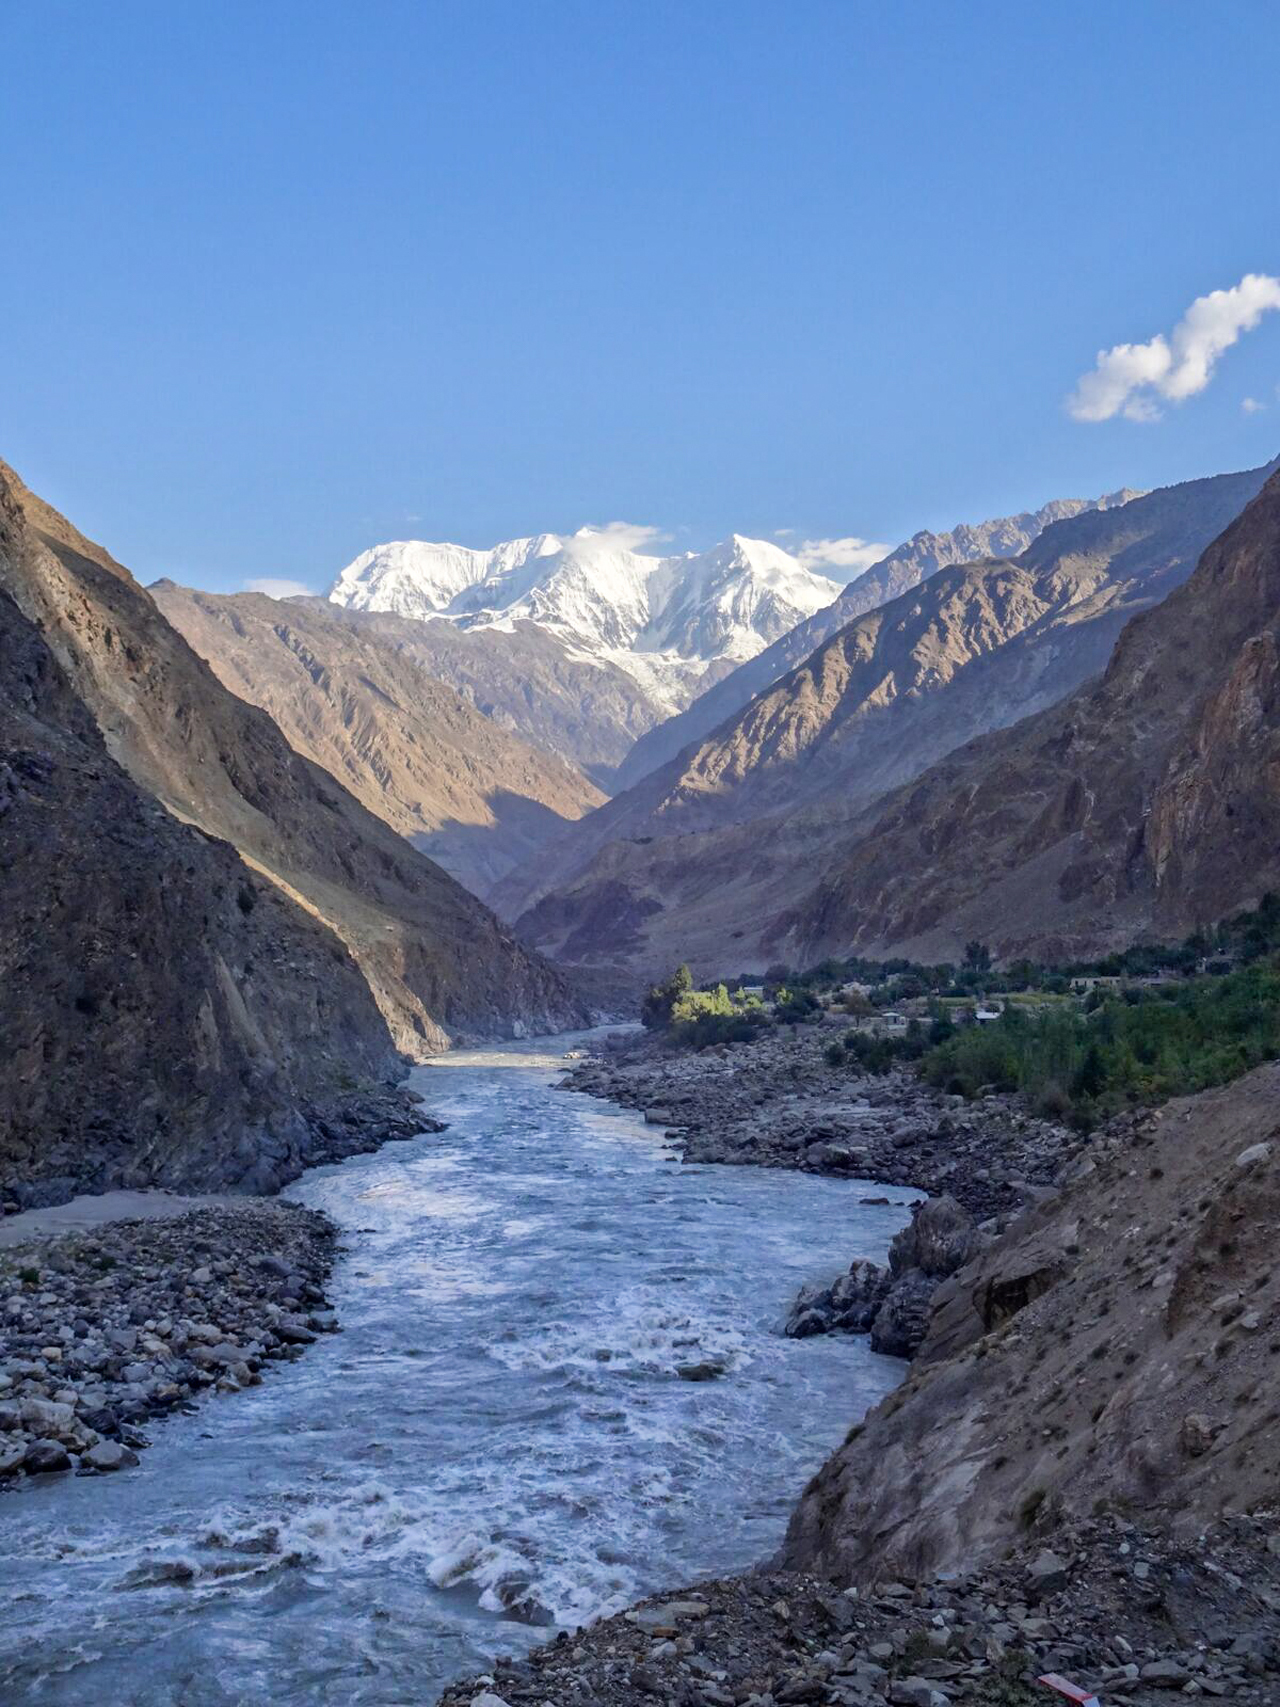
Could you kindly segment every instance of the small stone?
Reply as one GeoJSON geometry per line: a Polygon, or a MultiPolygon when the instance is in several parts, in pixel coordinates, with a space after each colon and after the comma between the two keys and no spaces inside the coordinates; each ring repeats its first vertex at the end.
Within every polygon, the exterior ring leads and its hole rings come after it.
{"type": "Polygon", "coordinates": [[[1216,1431],[1215,1426],[1210,1418],[1202,1413],[1188,1413],[1183,1419],[1180,1431],[1180,1439],[1183,1449],[1191,1456],[1200,1456],[1209,1451],[1213,1443],[1216,1431]]]}

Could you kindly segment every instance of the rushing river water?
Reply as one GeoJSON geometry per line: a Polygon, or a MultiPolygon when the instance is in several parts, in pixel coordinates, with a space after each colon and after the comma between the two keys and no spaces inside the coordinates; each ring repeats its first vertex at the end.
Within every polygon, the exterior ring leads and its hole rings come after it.
{"type": "Polygon", "coordinates": [[[0,1701],[131,1707],[428,1703],[447,1679],[532,1643],[551,1622],[574,1625],[645,1592],[751,1564],[776,1546],[801,1484],[862,1412],[897,1382],[902,1368],[853,1339],[789,1342],[777,1330],[799,1283],[842,1268],[854,1255],[881,1257],[911,1194],[889,1189],[892,1206],[863,1205],[866,1186],[771,1170],[681,1165],[639,1116],[554,1089],[568,1039],[449,1055],[415,1073],[415,1083],[450,1129],[307,1175],[290,1194],[330,1212],[346,1233],[332,1292],[345,1330],[267,1374],[263,1385],[162,1423],[139,1469],[105,1480],[63,1477],[0,1501],[0,1701]],[[724,1371],[713,1379],[684,1378],[701,1364],[724,1371]]]}

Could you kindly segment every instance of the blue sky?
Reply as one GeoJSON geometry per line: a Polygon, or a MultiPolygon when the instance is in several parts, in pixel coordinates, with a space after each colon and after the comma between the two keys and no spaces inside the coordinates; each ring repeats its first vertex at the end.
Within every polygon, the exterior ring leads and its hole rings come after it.
{"type": "Polygon", "coordinates": [[[322,585],[359,549],[388,537],[454,538],[468,544],[622,518],[700,547],[727,533],[884,539],[1125,484],[1146,486],[1264,461],[1280,449],[1280,314],[1267,313],[1221,356],[1207,385],[1180,400],[1146,391],[1149,419],[1074,420],[1063,402],[1103,348],[1169,334],[1197,296],[1280,270],[1275,125],[1280,16],[1270,4],[876,4],[735,0],[481,0],[144,4],[0,3],[5,239],[0,274],[0,456],[136,571],[229,590],[264,575],[322,585]]]}

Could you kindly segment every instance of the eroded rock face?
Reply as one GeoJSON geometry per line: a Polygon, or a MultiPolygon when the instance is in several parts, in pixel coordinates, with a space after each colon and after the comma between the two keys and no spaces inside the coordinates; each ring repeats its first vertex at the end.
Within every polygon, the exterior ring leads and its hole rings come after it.
{"type": "Polygon", "coordinates": [[[509,1035],[518,1020],[542,1030],[582,1017],[558,975],[520,947],[482,906],[287,746],[270,719],[224,690],[122,567],[32,495],[0,464],[0,1029],[7,1057],[0,1081],[0,1190],[21,1202],[58,1201],[80,1190],[144,1184],[271,1191],[312,1160],[361,1148],[352,1129],[386,1130],[408,1113],[385,1102],[386,1088],[404,1073],[395,1045],[417,1054],[443,1045],[449,1028],[509,1035]]]}
{"type": "Polygon", "coordinates": [[[1280,1397],[1280,1370],[1263,1337],[1280,1304],[1280,1276],[1274,1264],[1274,1230],[1280,1211],[1280,1173],[1267,1147],[1280,1105],[1280,1064],[1272,1063],[1223,1088],[1179,1101],[1095,1136],[1083,1167],[941,1285],[909,1381],[878,1407],[807,1488],[790,1527],[784,1559],[847,1579],[972,1567],[1034,1540],[1052,1546],[1061,1528],[1111,1506],[1177,1535],[1196,1536],[1226,1512],[1268,1509],[1280,1470],[1280,1437],[1269,1424],[1280,1397]],[[1236,1157],[1257,1147],[1261,1158],[1241,1168],[1236,1157]]]}
{"type": "Polygon", "coordinates": [[[13,1202],[57,1201],[80,1190],[149,1183],[267,1189],[300,1170],[322,1120],[336,1120],[347,1089],[391,1084],[401,1071],[377,1007],[340,941],[243,864],[231,848],[178,821],[138,789],[112,758],[41,634],[0,590],[0,1028],[6,1055],[0,1079],[0,1189],[13,1202]]]}

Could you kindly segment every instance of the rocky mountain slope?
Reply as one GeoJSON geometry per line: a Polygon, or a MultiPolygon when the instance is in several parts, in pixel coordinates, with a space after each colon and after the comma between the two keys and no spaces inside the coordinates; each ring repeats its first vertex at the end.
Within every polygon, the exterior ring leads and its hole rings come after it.
{"type": "MultiPolygon", "coordinates": [[[[838,829],[870,802],[975,736],[1052,704],[1104,665],[1127,617],[1159,600],[1189,574],[1202,550],[1262,486],[1266,469],[1165,488],[1117,508],[1091,510],[1048,526],[1018,559],[988,560],[940,570],[919,586],[853,622],[709,737],[569,829],[550,848],[536,880],[515,873],[494,897],[511,916],[570,889],[580,906],[598,868],[616,883],[625,862],[626,880],[670,910],[685,911],[685,892],[712,869],[742,903],[738,839],[721,846],[720,827],[771,820],[761,844],[786,837],[773,820],[803,810],[807,848],[784,872],[790,885],[820,871],[838,829]],[[662,838],[683,837],[678,851],[688,875],[674,877],[662,838]],[[649,885],[643,875],[645,859],[663,864],[662,878],[649,885]],[[647,851],[622,853],[610,845],[626,841],[647,851]]],[[[541,941],[536,911],[520,927],[541,941]]],[[[764,847],[748,861],[753,872],[768,855],[764,847]]],[[[753,895],[747,916],[757,916],[761,898],[753,895]]]]}
{"type": "Polygon", "coordinates": [[[961,524],[947,533],[919,532],[847,586],[835,601],[806,619],[709,688],[687,708],[641,736],[618,770],[617,787],[623,790],[676,757],[689,745],[706,737],[776,681],[809,657],[822,643],[861,616],[896,598],[944,568],[984,559],[1018,557],[1049,525],[1093,509],[1106,510],[1121,506],[1142,494],[1126,488],[1096,500],[1056,499],[1035,511],[973,524],[961,524]]]}
{"type": "Polygon", "coordinates": [[[1276,1358],[1270,1330],[1277,1304],[1272,1232],[1280,1204],[1280,1156],[1274,1143],[1280,1065],[1269,1064],[1230,1086],[1171,1103],[1137,1127],[1095,1140],[1072,1165],[1062,1191],[1025,1216],[944,1286],[906,1383],[856,1430],[808,1488],[790,1525],[785,1563],[858,1581],[904,1573],[916,1577],[972,1565],[1106,1511],[1142,1513],[1143,1521],[1189,1540],[1230,1511],[1252,1511],[1273,1502],[1280,1459],[1276,1358]]]}
{"type": "Polygon", "coordinates": [[[358,1085],[367,1091],[395,1081],[402,1070],[367,985],[336,935],[246,865],[227,843],[175,818],[110,757],[101,732],[38,625],[19,609],[8,589],[25,577],[47,550],[28,528],[11,484],[0,493],[0,998],[6,1069],[0,1076],[0,1187],[18,1202],[56,1201],[82,1189],[150,1183],[266,1189],[297,1173],[358,1085]]]}
{"type": "Polygon", "coordinates": [[[977,935],[1001,952],[1087,953],[1148,931],[1173,938],[1250,903],[1280,880],[1280,666],[1280,475],[1273,475],[1242,515],[1206,550],[1190,580],[1124,629],[1104,675],[1049,710],[966,746],[870,811],[849,836],[828,876],[785,915],[770,935],[800,955],[884,942],[934,959],[977,935]]]}
{"type": "Polygon", "coordinates": [[[193,591],[164,580],[148,588],[164,615],[207,662],[230,691],[267,711],[294,749],[327,770],[367,808],[410,840],[474,893],[482,895],[498,878],[533,861],[544,841],[605,799],[574,767],[504,729],[381,637],[374,625],[352,620],[319,600],[277,601],[259,594],[222,596],[193,591]]]}
{"type": "Polygon", "coordinates": [[[562,638],[524,619],[507,628],[489,627],[468,630],[450,622],[421,620],[380,612],[348,610],[324,600],[286,600],[289,610],[305,607],[323,610],[330,621],[343,623],[447,686],[501,728],[564,760],[604,790],[610,789],[618,765],[638,737],[664,715],[634,676],[607,659],[586,657],[562,638]]]}
{"type": "Polygon", "coordinates": [[[610,663],[633,677],[656,717],[670,715],[742,660],[751,657],[836,598],[839,584],[813,572],[775,544],[736,535],[705,553],[663,557],[635,550],[614,530],[583,529],[569,537],[544,534],[481,551],[420,541],[391,542],[365,552],[338,575],[328,597],[345,608],[445,620],[471,631],[531,624],[561,639],[578,657],[610,663]]]}
{"type": "Polygon", "coordinates": [[[580,1013],[558,974],[524,950],[485,908],[308,760],[294,753],[267,715],[227,692],[124,569],[0,467],[0,489],[23,543],[0,560],[0,584],[41,633],[75,693],[92,715],[112,756],[141,788],[177,818],[234,847],[244,862],[337,934],[359,966],[398,1046],[415,1055],[444,1045],[451,1031],[509,1032],[516,1021],[540,1030],[574,1022],[580,1013]]]}

